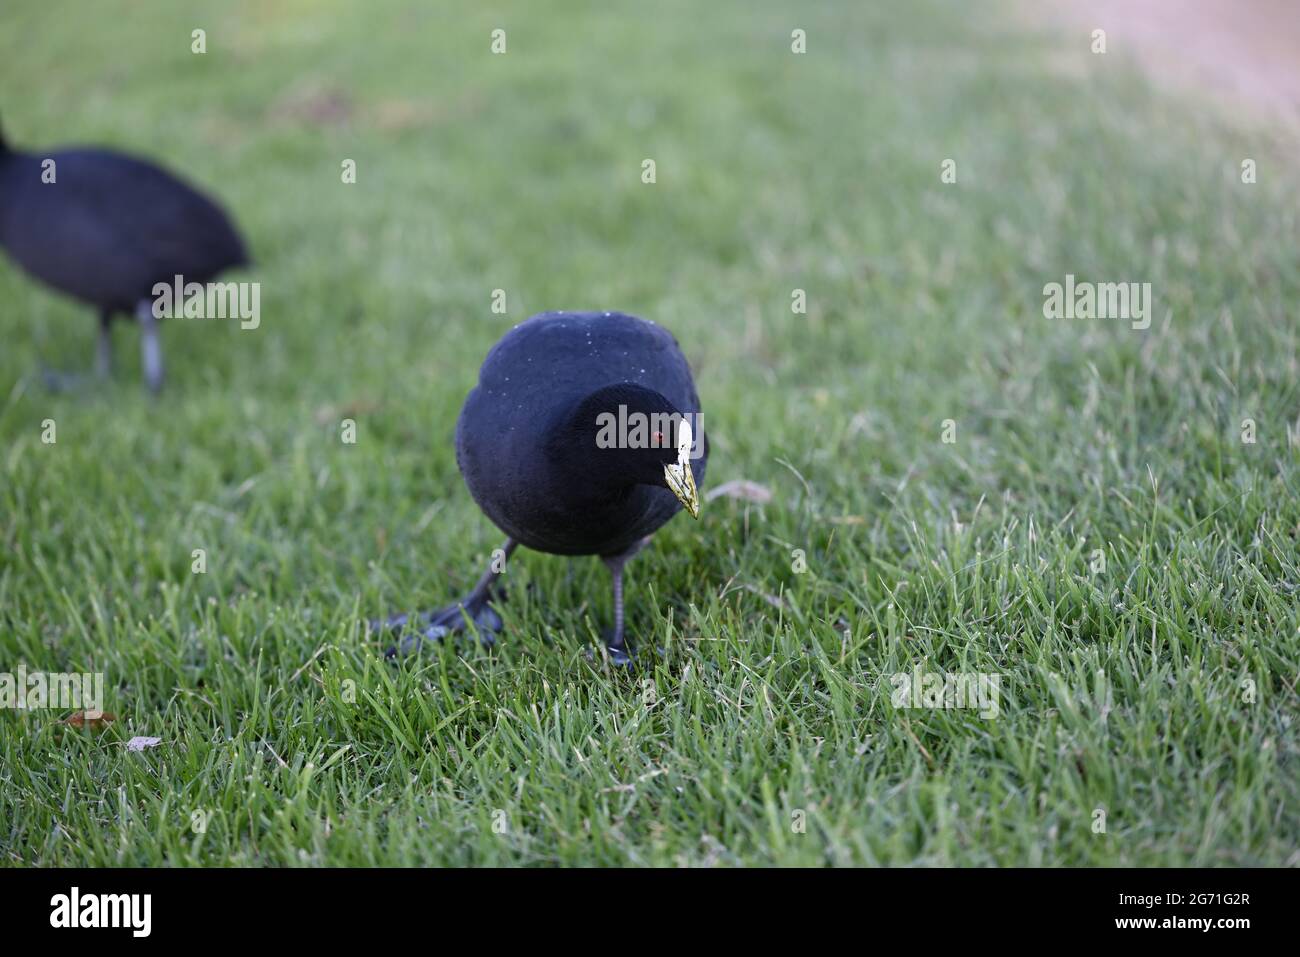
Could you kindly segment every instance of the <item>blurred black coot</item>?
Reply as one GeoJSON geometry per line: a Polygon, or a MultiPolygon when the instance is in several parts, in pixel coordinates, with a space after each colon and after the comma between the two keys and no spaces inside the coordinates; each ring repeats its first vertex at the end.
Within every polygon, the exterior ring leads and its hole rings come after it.
{"type": "MultiPolygon", "coordinates": [[[[684,506],[697,518],[708,448],[699,423],[699,400],[686,359],[671,334],[652,322],[621,313],[556,313],[538,315],[513,328],[490,350],[459,417],[456,434],[457,462],[470,492],[484,513],[508,536],[502,550],[507,558],[518,545],[558,555],[599,555],[612,573],[615,622],[605,641],[613,662],[629,662],[623,619],[623,565],[657,530],[684,506]]],[[[468,596],[450,606],[419,616],[417,627],[389,655],[408,652],[471,623],[485,641],[502,627],[489,602],[504,566],[500,553],[468,596]]],[[[396,615],[382,624],[397,629],[407,624],[407,615],[396,615]]]]}
{"type": "Polygon", "coordinates": [[[207,283],[229,268],[249,264],[245,245],[226,213],[213,201],[154,164],[109,150],[84,148],[35,153],[10,149],[0,130],[0,245],[19,266],[51,287],[97,308],[101,321],[96,370],[106,376],[111,362],[109,327],[115,315],[134,316],[141,325],[144,372],[149,388],[156,392],[161,387],[163,372],[157,325],[152,309],[154,284],[161,282],[207,283]],[[48,168],[54,174],[52,183],[42,180],[48,168]]]}

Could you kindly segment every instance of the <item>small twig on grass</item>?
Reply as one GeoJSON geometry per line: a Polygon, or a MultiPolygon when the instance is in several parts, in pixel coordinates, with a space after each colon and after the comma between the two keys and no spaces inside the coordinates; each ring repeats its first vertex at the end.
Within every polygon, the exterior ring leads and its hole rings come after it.
{"type": "Polygon", "coordinates": [[[333,646],[327,643],[323,645],[291,676],[290,681],[294,681],[326,650],[333,646]]]}
{"type": "Polygon", "coordinates": [[[904,729],[919,749],[931,767],[935,767],[935,761],[923,744],[919,740],[910,727],[910,723],[904,718],[902,722],[904,729]]]}
{"type": "Polygon", "coordinates": [[[282,768],[287,768],[289,767],[285,761],[281,758],[270,743],[268,740],[263,739],[263,744],[278,762],[282,768]]]}

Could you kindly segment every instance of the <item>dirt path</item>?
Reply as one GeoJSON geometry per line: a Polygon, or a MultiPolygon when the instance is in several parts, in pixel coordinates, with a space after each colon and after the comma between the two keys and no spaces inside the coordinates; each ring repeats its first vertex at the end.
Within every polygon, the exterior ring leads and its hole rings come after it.
{"type": "Polygon", "coordinates": [[[1130,56],[1158,81],[1193,87],[1234,107],[1254,111],[1300,131],[1300,0],[1051,0],[1026,9],[1036,19],[1059,13],[1066,23],[1087,30],[1106,29],[1108,53],[1130,56]]]}

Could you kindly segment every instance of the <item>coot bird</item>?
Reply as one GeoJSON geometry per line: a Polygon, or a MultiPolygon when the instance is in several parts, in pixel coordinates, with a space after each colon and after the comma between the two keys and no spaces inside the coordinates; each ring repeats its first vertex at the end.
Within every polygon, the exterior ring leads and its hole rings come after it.
{"type": "Polygon", "coordinates": [[[110,326],[115,315],[135,316],[141,327],[144,374],[151,391],[161,387],[163,372],[156,317],[152,311],[153,287],[160,282],[208,283],[226,269],[248,264],[245,245],[227,215],[216,203],[153,163],[108,150],[83,148],[44,152],[27,152],[10,149],[0,132],[0,245],[19,266],[44,283],[97,309],[101,324],[95,368],[105,376],[111,364],[110,326]]]}
{"type": "MultiPolygon", "coordinates": [[[[649,321],[621,313],[555,313],[537,315],[510,330],[490,351],[481,368],[478,385],[468,395],[458,421],[456,435],[457,462],[471,494],[484,513],[508,536],[502,550],[507,558],[518,545],[557,555],[599,555],[613,576],[614,626],[606,641],[613,662],[629,662],[624,626],[623,565],[683,506],[698,519],[698,488],[704,476],[708,448],[700,424],[700,403],[687,362],[671,333],[649,321]]],[[[500,553],[471,592],[457,603],[419,617],[418,627],[388,654],[405,653],[471,624],[488,641],[502,624],[489,602],[504,566],[500,553]]],[[[391,628],[407,625],[407,615],[396,615],[383,623],[391,628]]]]}

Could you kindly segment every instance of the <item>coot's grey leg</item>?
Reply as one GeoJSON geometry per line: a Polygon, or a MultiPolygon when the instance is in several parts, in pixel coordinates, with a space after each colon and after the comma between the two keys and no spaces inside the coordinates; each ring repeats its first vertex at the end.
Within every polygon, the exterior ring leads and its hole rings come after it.
{"type": "Polygon", "coordinates": [[[100,312],[100,327],[97,342],[95,365],[96,375],[101,378],[107,378],[111,375],[112,359],[111,325],[112,319],[112,310],[105,308],[100,312]]]}
{"type": "Polygon", "coordinates": [[[606,559],[605,563],[611,572],[613,585],[614,619],[614,630],[607,640],[607,650],[614,664],[625,665],[631,663],[625,641],[624,620],[623,572],[625,559],[606,559]]]}
{"type": "Polygon", "coordinates": [[[623,569],[627,562],[637,553],[649,543],[648,535],[623,553],[612,556],[602,556],[602,561],[610,571],[612,577],[614,612],[614,630],[606,635],[606,646],[610,659],[615,665],[631,665],[631,651],[626,642],[623,579],[623,569]]]}
{"type": "Polygon", "coordinates": [[[158,328],[158,321],[153,314],[152,301],[144,300],[137,305],[136,316],[141,328],[142,362],[145,380],[150,391],[156,395],[162,389],[164,370],[158,328]]]}
{"type": "Polygon", "coordinates": [[[519,543],[508,537],[502,548],[494,552],[488,567],[469,594],[459,601],[434,611],[413,616],[401,613],[371,624],[374,630],[402,628],[410,622],[418,629],[385,651],[385,656],[390,659],[420,650],[425,640],[438,641],[454,633],[471,628],[478,632],[480,640],[485,644],[491,644],[503,626],[500,617],[491,606],[491,600],[505,570],[506,562],[519,543]]]}

